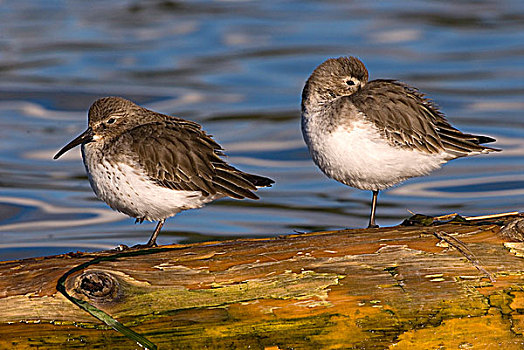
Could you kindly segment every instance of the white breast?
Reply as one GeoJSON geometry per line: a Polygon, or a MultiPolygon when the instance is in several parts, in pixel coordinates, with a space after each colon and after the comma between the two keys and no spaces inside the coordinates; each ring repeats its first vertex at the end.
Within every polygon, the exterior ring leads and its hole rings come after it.
{"type": "Polygon", "coordinates": [[[157,221],[174,215],[185,209],[198,208],[215,198],[209,197],[204,197],[200,191],[183,191],[173,190],[160,186],[149,180],[146,174],[138,167],[122,163],[111,163],[96,154],[96,150],[89,149],[89,143],[82,147],[82,153],[91,186],[98,198],[104,201],[112,208],[133,217],[150,221],[157,221]]]}
{"type": "Polygon", "coordinates": [[[445,153],[429,154],[405,148],[395,147],[382,138],[379,132],[372,123],[365,120],[363,115],[361,120],[355,120],[347,125],[339,125],[331,132],[324,130],[315,120],[315,116],[303,114],[303,133],[311,155],[318,167],[328,176],[347,185],[365,190],[383,190],[407,179],[412,177],[426,175],[433,170],[438,169],[448,158],[445,153]]]}

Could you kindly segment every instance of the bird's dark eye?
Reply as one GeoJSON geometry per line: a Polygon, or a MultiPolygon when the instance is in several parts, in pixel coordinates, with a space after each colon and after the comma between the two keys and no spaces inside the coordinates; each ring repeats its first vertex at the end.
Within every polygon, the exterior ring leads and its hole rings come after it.
{"type": "Polygon", "coordinates": [[[356,83],[352,80],[348,80],[347,82],[346,80],[346,84],[349,86],[354,86],[355,84],[356,83]]]}
{"type": "Polygon", "coordinates": [[[116,118],[112,118],[114,117],[111,118],[107,120],[107,124],[113,124],[116,120],[116,118]]]}

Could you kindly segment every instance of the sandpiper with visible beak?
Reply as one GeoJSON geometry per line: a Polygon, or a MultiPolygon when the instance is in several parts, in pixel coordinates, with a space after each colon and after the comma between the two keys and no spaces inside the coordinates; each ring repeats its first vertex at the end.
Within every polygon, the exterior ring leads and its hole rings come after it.
{"type": "Polygon", "coordinates": [[[84,163],[91,186],[98,198],[104,201],[113,209],[135,218],[137,222],[150,221],[159,221],[146,246],[156,246],[156,239],[166,219],[186,209],[198,208],[209,202],[222,197],[259,199],[254,192],[258,187],[269,187],[274,181],[268,178],[243,172],[235,168],[222,159],[222,148],[197,123],[179,118],[158,113],[139,106],[128,100],[117,97],[107,97],[96,100],[89,109],[88,120],[88,129],[61,149],[53,158],[56,159],[75,146],[80,145],[84,163]]]}
{"type": "Polygon", "coordinates": [[[482,145],[496,140],[490,137],[463,133],[452,126],[434,103],[415,88],[399,81],[381,79],[368,81],[368,71],[362,62],[353,56],[326,60],[315,69],[304,86],[301,107],[302,133],[314,163],[328,176],[348,186],[373,192],[370,217],[368,227],[378,227],[375,222],[376,203],[379,192],[412,177],[426,175],[450,160],[461,157],[492,152],[500,150],[482,145]]]}

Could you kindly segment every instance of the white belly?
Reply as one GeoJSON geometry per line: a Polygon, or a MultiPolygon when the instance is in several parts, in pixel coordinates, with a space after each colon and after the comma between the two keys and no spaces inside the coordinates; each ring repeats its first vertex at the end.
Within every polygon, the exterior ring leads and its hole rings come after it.
{"type": "Polygon", "coordinates": [[[328,176],[347,185],[365,190],[382,190],[392,186],[412,177],[426,175],[433,170],[438,169],[445,162],[447,157],[446,153],[428,154],[405,148],[394,147],[381,137],[374,125],[364,120],[355,120],[349,125],[336,127],[332,132],[328,132],[310,120],[303,120],[303,134],[313,159],[319,168],[328,176]]]}
{"type": "Polygon", "coordinates": [[[185,209],[198,208],[215,198],[205,197],[198,191],[183,191],[173,190],[160,186],[149,180],[140,168],[121,163],[112,164],[101,158],[97,157],[83,146],[82,153],[91,186],[98,198],[104,201],[113,209],[133,217],[150,221],[158,221],[174,215],[185,209]]]}

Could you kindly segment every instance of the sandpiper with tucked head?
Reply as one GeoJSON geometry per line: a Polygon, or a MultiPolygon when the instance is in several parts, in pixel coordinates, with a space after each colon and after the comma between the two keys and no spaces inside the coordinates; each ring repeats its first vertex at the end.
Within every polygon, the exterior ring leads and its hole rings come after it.
{"type": "Polygon", "coordinates": [[[480,144],[496,141],[490,137],[463,133],[452,126],[434,103],[415,88],[398,81],[381,79],[368,81],[368,71],[362,62],[353,56],[326,60],[315,69],[307,81],[303,90],[301,111],[302,117],[302,133],[313,160],[327,176],[349,186],[373,192],[370,217],[368,227],[378,227],[375,223],[375,210],[379,192],[412,177],[426,175],[448,161],[457,158],[500,150],[480,144]]]}
{"type": "Polygon", "coordinates": [[[269,187],[274,181],[268,178],[243,172],[226,163],[221,157],[223,155],[221,146],[202,130],[199,124],[179,118],[158,113],[139,106],[128,100],[117,97],[106,97],[95,101],[89,110],[87,130],[61,149],[53,158],[56,159],[77,145],[81,145],[82,156],[91,186],[98,198],[104,201],[113,209],[133,217],[138,221],[159,221],[146,246],[155,246],[157,236],[163,225],[166,218],[173,216],[183,210],[198,208],[209,202],[222,197],[259,199],[253,192],[259,187],[269,187]]]}

